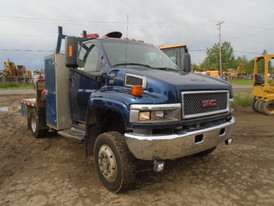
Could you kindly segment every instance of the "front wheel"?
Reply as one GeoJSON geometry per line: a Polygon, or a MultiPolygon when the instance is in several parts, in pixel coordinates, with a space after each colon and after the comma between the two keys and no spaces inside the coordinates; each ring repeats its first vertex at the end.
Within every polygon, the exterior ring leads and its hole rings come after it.
{"type": "Polygon", "coordinates": [[[266,115],[273,116],[274,114],[274,100],[271,101],[265,102],[264,102],[262,106],[262,113],[263,111],[266,115]]]}
{"type": "Polygon", "coordinates": [[[107,132],[98,136],[95,142],[94,148],[96,169],[100,179],[106,188],[115,193],[121,192],[129,188],[133,184],[135,180],[136,168],[136,161],[135,159],[128,149],[124,137],[121,133],[117,132],[107,132]]]}

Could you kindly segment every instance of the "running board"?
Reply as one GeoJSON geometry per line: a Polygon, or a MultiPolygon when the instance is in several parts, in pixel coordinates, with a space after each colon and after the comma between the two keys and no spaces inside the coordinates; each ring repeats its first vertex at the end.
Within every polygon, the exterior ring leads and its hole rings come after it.
{"type": "Polygon", "coordinates": [[[58,134],[67,138],[79,141],[84,142],[84,137],[85,133],[83,129],[72,127],[70,129],[62,130],[63,131],[58,131],[58,134]]]}

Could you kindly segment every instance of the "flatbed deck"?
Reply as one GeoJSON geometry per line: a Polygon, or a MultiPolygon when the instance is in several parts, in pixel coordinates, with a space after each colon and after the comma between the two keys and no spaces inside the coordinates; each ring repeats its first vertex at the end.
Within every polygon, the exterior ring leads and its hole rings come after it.
{"type": "Polygon", "coordinates": [[[27,99],[22,99],[20,102],[20,103],[25,105],[30,106],[36,107],[36,98],[31,98],[27,99]]]}

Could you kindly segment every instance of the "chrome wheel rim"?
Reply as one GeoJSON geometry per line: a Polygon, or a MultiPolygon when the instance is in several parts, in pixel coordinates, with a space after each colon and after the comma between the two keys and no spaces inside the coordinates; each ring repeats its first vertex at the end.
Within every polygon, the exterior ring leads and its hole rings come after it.
{"type": "Polygon", "coordinates": [[[36,124],[36,118],[34,116],[34,114],[31,118],[31,128],[34,133],[36,130],[37,125],[36,124]]]}
{"type": "Polygon", "coordinates": [[[98,164],[101,173],[107,181],[112,182],[116,179],[117,175],[117,162],[114,154],[112,150],[109,146],[104,144],[104,145],[101,146],[98,153],[98,164]]]}

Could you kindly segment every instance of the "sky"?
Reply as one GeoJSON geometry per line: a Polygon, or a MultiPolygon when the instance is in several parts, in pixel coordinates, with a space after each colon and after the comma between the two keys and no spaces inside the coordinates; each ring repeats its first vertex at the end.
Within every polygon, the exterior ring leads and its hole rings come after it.
{"type": "Polygon", "coordinates": [[[44,69],[44,57],[52,54],[56,46],[58,31],[58,26],[62,26],[64,34],[80,36],[84,29],[89,33],[97,33],[101,36],[112,31],[122,31],[123,37],[136,38],[155,45],[164,45],[187,44],[193,63],[200,64],[206,58],[206,50],[219,41],[219,32],[217,24],[221,21],[221,40],[230,42],[234,50],[235,57],[245,55],[249,60],[259,55],[265,50],[270,54],[274,52],[274,0],[268,0],[146,0],[80,0],[76,1],[68,0],[0,0],[0,70],[4,69],[4,61],[10,60],[19,65],[25,65],[28,70],[44,69]]]}

